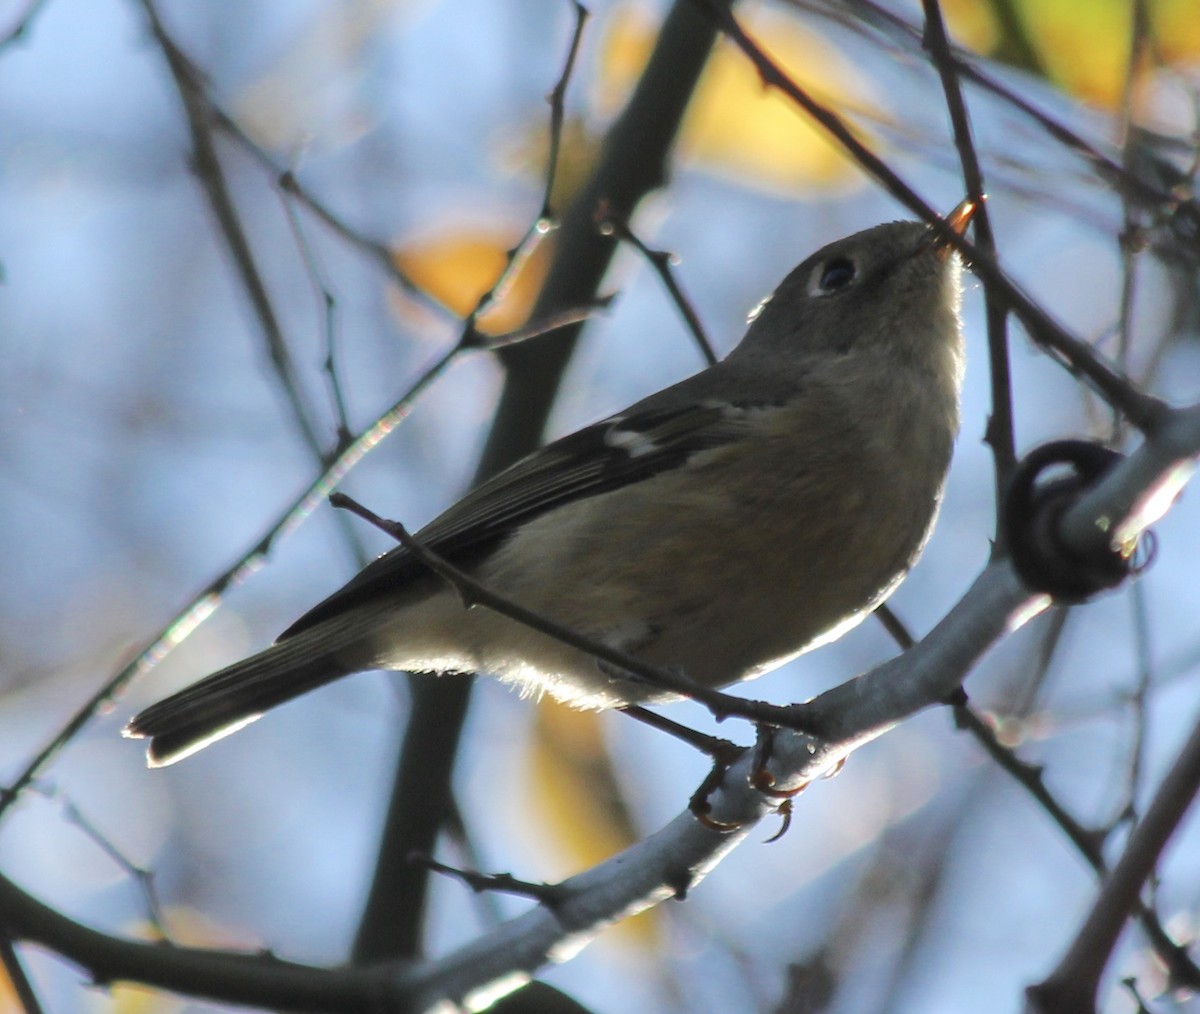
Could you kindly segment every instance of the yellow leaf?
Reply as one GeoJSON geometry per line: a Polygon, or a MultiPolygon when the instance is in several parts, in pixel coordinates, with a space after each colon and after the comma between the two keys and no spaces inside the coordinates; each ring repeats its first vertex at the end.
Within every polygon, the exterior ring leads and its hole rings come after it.
{"type": "Polygon", "coordinates": [[[649,59],[660,25],[655,15],[642,3],[623,3],[615,6],[607,17],[598,50],[597,71],[591,90],[590,98],[593,109],[603,117],[613,117],[627,100],[634,84],[649,59]]]}
{"type": "MultiPolygon", "coordinates": [[[[393,250],[393,261],[414,283],[463,318],[474,310],[482,296],[494,285],[505,265],[506,255],[514,237],[483,229],[451,229],[427,238],[409,242],[393,250]]],[[[521,263],[499,302],[479,319],[479,329],[486,334],[497,335],[515,329],[526,321],[543,282],[550,262],[551,240],[543,239],[521,263]]]]}
{"type": "MultiPolygon", "coordinates": [[[[601,717],[593,712],[581,712],[546,701],[538,707],[527,754],[532,808],[539,810],[538,823],[548,839],[553,839],[566,858],[563,875],[593,866],[633,843],[637,836],[622,795],[602,733],[601,717]]],[[[657,934],[657,922],[652,909],[620,924],[618,929],[646,947],[657,934]]]]}
{"type": "Polygon", "coordinates": [[[1200,4],[1195,0],[1155,0],[1150,7],[1150,19],[1152,30],[1159,52],[1166,63],[1179,67],[1200,64],[1200,4]]]}
{"type": "MultiPolygon", "coordinates": [[[[848,171],[853,164],[790,99],[764,87],[753,65],[732,42],[722,39],[715,48],[691,102],[680,137],[679,154],[684,163],[751,185],[788,193],[814,188],[852,187],[862,184],[861,174],[848,171]]],[[[827,40],[810,34],[796,18],[758,5],[744,10],[740,19],[750,34],[793,80],[821,101],[837,109],[860,108],[873,104],[867,83],[851,64],[833,49],[827,40]]],[[[610,16],[598,63],[598,82],[593,91],[595,107],[609,115],[626,98],[652,47],[657,28],[641,5],[625,4],[610,16]]]]}
{"type": "Polygon", "coordinates": [[[19,998],[11,979],[0,965],[0,1014],[24,1014],[24,1007],[19,998]]]}
{"type": "MultiPolygon", "coordinates": [[[[977,51],[1043,76],[1067,93],[1106,110],[1115,111],[1123,99],[1132,39],[1133,9],[1130,0],[942,0],[954,37],[977,51]]],[[[1200,4],[1195,0],[1146,0],[1153,45],[1144,62],[1134,70],[1134,96],[1157,60],[1181,68],[1200,59],[1200,4]]]]}
{"type": "Polygon", "coordinates": [[[990,53],[999,45],[1001,30],[990,0],[941,0],[940,6],[950,35],[956,43],[980,53],[990,53]]]}
{"type": "MultiPolygon", "coordinates": [[[[222,924],[188,906],[172,906],[163,911],[164,921],[169,928],[173,943],[184,946],[241,950],[248,952],[262,951],[263,941],[245,932],[222,924]]],[[[113,1002],[111,1008],[114,1014],[179,1014],[186,1009],[191,1009],[194,1004],[169,992],[129,982],[117,982],[109,990],[113,1002]]],[[[162,943],[162,936],[158,927],[145,921],[138,921],[127,927],[127,933],[136,939],[162,943]]]]}
{"type": "Polygon", "coordinates": [[[538,708],[529,753],[529,770],[538,805],[546,810],[548,826],[568,855],[573,869],[594,865],[632,843],[634,835],[601,734],[600,718],[596,713],[579,711],[549,703],[538,708]]]}
{"type": "Polygon", "coordinates": [[[167,993],[148,987],[126,983],[117,983],[110,988],[112,1014],[182,1014],[188,1003],[167,993]]]}
{"type": "Polygon", "coordinates": [[[1129,59],[1132,6],[1128,0],[1019,0],[1020,15],[1031,44],[1041,61],[1046,76],[1068,93],[1106,109],[1115,109],[1121,102],[1129,59]]]}
{"type": "MultiPolygon", "coordinates": [[[[590,177],[603,139],[594,133],[580,117],[566,117],[562,123],[553,189],[550,201],[552,212],[558,214],[568,205],[590,177]]],[[[543,187],[549,155],[549,129],[540,109],[531,127],[521,129],[514,134],[507,132],[500,146],[498,161],[502,167],[518,171],[538,185],[543,187]]]]}
{"type": "MultiPolygon", "coordinates": [[[[718,173],[773,190],[792,192],[811,188],[856,187],[864,181],[844,152],[787,97],[773,89],[765,90],[754,66],[733,43],[723,39],[715,48],[687,113],[680,142],[680,153],[684,160],[718,173]]],[[[821,103],[840,111],[863,106],[867,100],[867,87],[860,74],[824,40],[809,33],[797,21],[781,13],[762,10],[742,18],[748,32],[788,76],[821,103]]]]}

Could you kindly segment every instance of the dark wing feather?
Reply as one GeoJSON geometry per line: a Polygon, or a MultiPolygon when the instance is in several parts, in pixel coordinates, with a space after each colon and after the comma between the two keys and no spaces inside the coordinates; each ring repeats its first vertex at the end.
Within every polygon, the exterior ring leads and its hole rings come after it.
{"type": "MultiPolygon", "coordinates": [[[[618,489],[681,465],[692,453],[728,442],[740,433],[745,410],[715,402],[704,402],[672,407],[642,409],[610,418],[555,441],[481,484],[418,533],[423,545],[459,567],[477,561],[515,529],[542,514],[569,502],[618,489]]],[[[429,571],[403,547],[398,547],[371,563],[345,586],[309,611],[279,636],[282,641],[367,599],[399,590],[412,579],[429,571]]]]}

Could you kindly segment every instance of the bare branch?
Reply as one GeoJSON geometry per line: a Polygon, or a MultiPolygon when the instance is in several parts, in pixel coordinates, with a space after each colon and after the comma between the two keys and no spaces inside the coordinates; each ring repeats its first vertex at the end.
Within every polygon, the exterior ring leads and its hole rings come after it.
{"type": "MultiPolygon", "coordinates": [[[[926,21],[925,40],[933,62],[940,75],[969,198],[977,203],[973,223],[976,243],[994,259],[997,253],[986,199],[986,189],[982,169],[974,146],[969,118],[938,0],[923,0],[926,21]]],[[[996,479],[995,486],[997,527],[995,533],[994,551],[1003,552],[1000,503],[1016,465],[1012,388],[1007,329],[1007,310],[991,283],[985,286],[985,312],[987,327],[992,406],[985,437],[994,454],[996,479]]]]}
{"type": "Polygon", "coordinates": [[[34,21],[47,4],[47,0],[26,0],[25,7],[15,18],[11,26],[0,34],[0,50],[15,43],[25,40],[34,21]]]}
{"type": "Polygon", "coordinates": [[[313,454],[323,463],[328,459],[317,430],[314,414],[308,406],[280,323],[253,254],[213,142],[207,108],[192,65],[180,58],[180,53],[164,29],[152,0],[142,0],[143,9],[166,58],[186,113],[193,146],[193,168],[206,194],[218,226],[259,324],[273,365],[292,411],[293,419],[313,454]]]}
{"type": "Polygon", "coordinates": [[[548,97],[551,108],[549,136],[549,148],[542,205],[538,218],[539,222],[550,222],[555,218],[552,205],[553,193],[558,172],[560,150],[563,128],[566,90],[572,77],[589,12],[578,0],[572,0],[575,17],[575,23],[567,55],[559,78],[548,97]]]}
{"type": "Polygon", "coordinates": [[[338,366],[337,345],[337,303],[317,252],[309,241],[303,225],[292,203],[285,195],[281,195],[281,203],[316,295],[322,320],[325,343],[325,357],[323,367],[328,381],[337,423],[337,444],[339,448],[352,439],[351,429],[343,380],[338,366]]]}
{"type": "Polygon", "coordinates": [[[1200,723],[1197,723],[1159,788],[1143,819],[1132,832],[1120,859],[1114,867],[1067,953],[1048,977],[1027,991],[1028,1010],[1042,1012],[1085,1011],[1094,1009],[1099,981],[1129,915],[1138,908],[1143,885],[1154,869],[1168,842],[1200,790],[1200,723]]]}

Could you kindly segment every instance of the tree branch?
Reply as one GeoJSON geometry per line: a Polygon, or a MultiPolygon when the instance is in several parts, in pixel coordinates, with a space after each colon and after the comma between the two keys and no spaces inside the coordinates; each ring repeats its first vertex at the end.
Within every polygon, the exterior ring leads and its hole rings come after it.
{"type": "Polygon", "coordinates": [[[1111,872],[1066,954],[1051,974],[1027,991],[1028,1010],[1048,1014],[1094,1011],[1099,981],[1129,915],[1139,907],[1143,885],[1154,870],[1165,847],[1200,791],[1200,722],[1196,723],[1185,745],[1162,782],[1143,819],[1132,832],[1121,857],[1111,872]]]}

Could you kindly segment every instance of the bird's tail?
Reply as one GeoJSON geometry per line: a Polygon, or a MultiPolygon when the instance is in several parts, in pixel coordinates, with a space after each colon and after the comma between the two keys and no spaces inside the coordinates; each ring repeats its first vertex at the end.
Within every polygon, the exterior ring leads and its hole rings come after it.
{"type": "Polygon", "coordinates": [[[129,738],[152,738],[146,755],[153,768],[169,765],[255,720],[264,712],[320,686],[367,666],[348,664],[342,651],[347,645],[323,624],[292,636],[255,655],[226,668],[142,711],[129,722],[122,733],[129,738]]]}

